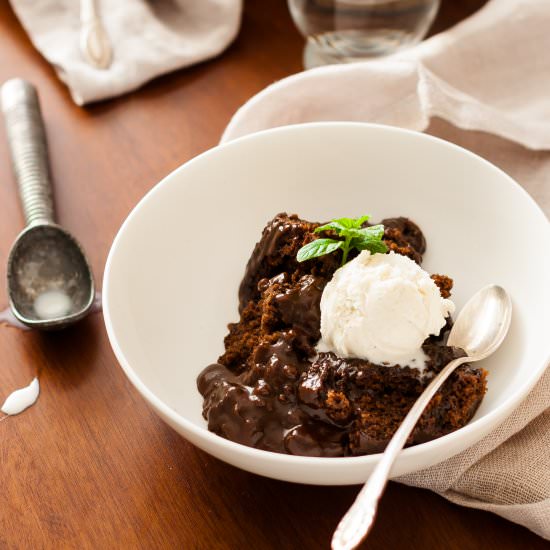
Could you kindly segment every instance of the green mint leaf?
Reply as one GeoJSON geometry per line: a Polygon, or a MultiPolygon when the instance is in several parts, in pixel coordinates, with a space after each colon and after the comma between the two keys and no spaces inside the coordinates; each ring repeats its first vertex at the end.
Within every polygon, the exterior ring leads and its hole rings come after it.
{"type": "Polygon", "coordinates": [[[341,226],[345,229],[349,229],[355,227],[356,220],[352,218],[348,218],[344,217],[338,219],[332,220],[332,223],[335,223],[341,226]]]}
{"type": "Polygon", "coordinates": [[[379,240],[370,239],[358,240],[353,239],[351,243],[351,248],[355,248],[361,251],[365,250],[369,250],[372,254],[381,253],[385,253],[389,250],[386,245],[383,241],[379,240]]]}
{"type": "Polygon", "coordinates": [[[370,215],[365,215],[363,216],[362,216],[353,220],[354,222],[354,227],[359,228],[367,221],[370,219],[370,215]]]}
{"type": "Polygon", "coordinates": [[[335,219],[315,229],[315,232],[318,233],[322,231],[330,230],[334,231],[338,234],[345,235],[347,230],[360,228],[364,222],[371,218],[369,215],[365,215],[358,218],[343,218],[335,219]]]}
{"type": "Polygon", "coordinates": [[[341,232],[347,230],[345,229],[347,228],[340,224],[335,220],[316,228],[314,231],[315,233],[319,233],[323,231],[331,230],[337,233],[337,234],[341,234],[341,232]]]}
{"type": "Polygon", "coordinates": [[[360,240],[365,239],[372,239],[379,240],[383,238],[384,234],[384,227],[380,225],[363,228],[350,228],[342,231],[340,234],[341,237],[347,237],[360,240]]]}
{"type": "Polygon", "coordinates": [[[382,241],[384,234],[384,225],[377,225],[366,228],[363,228],[359,230],[355,230],[351,241],[350,246],[359,250],[368,250],[372,253],[384,253],[388,250],[386,244],[382,241]]]}
{"type": "Polygon", "coordinates": [[[317,239],[303,246],[297,253],[297,261],[302,262],[317,257],[331,253],[344,246],[344,242],[332,239],[317,239]]]}
{"type": "Polygon", "coordinates": [[[358,228],[350,228],[343,231],[342,232],[340,236],[344,237],[355,238],[359,238],[359,239],[363,238],[363,230],[358,228]]]}
{"type": "Polygon", "coordinates": [[[319,233],[323,231],[334,231],[341,240],[326,238],[318,239],[302,247],[297,254],[297,261],[301,262],[327,254],[331,253],[339,249],[343,250],[341,266],[345,264],[348,258],[349,252],[354,249],[361,251],[368,250],[373,254],[387,252],[387,247],[382,240],[384,235],[384,229],[383,225],[378,225],[366,227],[361,226],[371,217],[367,215],[356,218],[343,218],[335,219],[315,229],[314,232],[319,233]]]}
{"type": "Polygon", "coordinates": [[[360,234],[368,238],[373,238],[379,240],[383,239],[384,233],[384,226],[379,224],[380,225],[376,225],[364,228],[359,229],[360,234]]]}

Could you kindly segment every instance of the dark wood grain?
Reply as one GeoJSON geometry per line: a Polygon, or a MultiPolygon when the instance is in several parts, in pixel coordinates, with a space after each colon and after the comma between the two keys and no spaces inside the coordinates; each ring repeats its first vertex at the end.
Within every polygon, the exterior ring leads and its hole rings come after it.
{"type": "MultiPolygon", "coordinates": [[[[193,447],[167,427],[148,409],[118,368],[105,334],[101,315],[97,314],[63,333],[43,335],[0,326],[0,401],[12,389],[26,384],[36,371],[40,370],[42,391],[38,404],[22,415],[0,422],[0,548],[184,548],[189,549],[234,548],[327,548],[333,528],[356,494],[357,487],[329,488],[294,485],[258,477],[225,465],[193,447]]],[[[0,4],[0,81],[17,75],[31,80],[39,86],[49,137],[59,221],[81,240],[90,257],[97,280],[101,280],[106,255],[114,234],[136,201],[165,174],[198,153],[215,144],[234,110],[253,94],[275,80],[300,70],[302,40],[292,25],[283,0],[252,0],[247,3],[240,37],[221,58],[156,80],[133,94],[83,109],[75,106],[49,66],[34,49],[5,1],[0,4]]],[[[373,549],[485,549],[547,548],[546,543],[524,529],[486,513],[460,508],[429,492],[391,483],[382,501],[378,520],[366,547],[373,549]]],[[[0,131],[0,280],[5,278],[5,263],[10,245],[23,224],[8,157],[4,134],[0,131]]],[[[446,0],[434,28],[441,30],[479,8],[484,0],[446,0]]],[[[6,302],[4,287],[0,284],[0,306],[6,302]]]]}

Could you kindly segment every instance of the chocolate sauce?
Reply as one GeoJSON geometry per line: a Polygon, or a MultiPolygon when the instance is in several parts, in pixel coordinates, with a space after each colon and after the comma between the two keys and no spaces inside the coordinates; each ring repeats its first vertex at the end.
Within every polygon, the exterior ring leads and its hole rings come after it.
{"type": "Polygon", "coordinates": [[[385,230],[384,240],[391,250],[409,257],[419,264],[422,262],[422,256],[426,249],[426,240],[420,228],[413,222],[407,218],[403,217],[389,218],[382,220],[385,230]]]}
{"type": "Polygon", "coordinates": [[[300,264],[296,259],[296,254],[301,247],[319,236],[313,232],[321,224],[314,222],[309,222],[302,220],[296,215],[289,215],[282,213],[274,217],[265,227],[260,240],[256,245],[247,264],[244,276],[239,288],[239,313],[241,313],[249,302],[260,298],[258,284],[261,279],[269,279],[285,272],[288,276],[310,274],[323,277],[328,280],[339,266],[341,257],[339,253],[329,255],[319,258],[314,261],[300,264]]]}
{"type": "MultiPolygon", "coordinates": [[[[432,343],[423,347],[429,358],[430,376],[422,378],[416,369],[382,366],[355,359],[341,359],[330,353],[322,353],[310,362],[299,362],[282,338],[274,345],[261,351],[254,375],[249,371],[236,375],[220,364],[211,365],[198,377],[198,389],[204,397],[204,410],[209,430],[234,441],[265,450],[307,456],[345,456],[375,453],[383,450],[390,436],[383,424],[392,419],[392,431],[396,428],[434,374],[453,358],[461,355],[463,351],[432,343]],[[366,425],[362,420],[363,410],[369,410],[373,423],[366,425]],[[389,417],[387,409],[388,402],[393,406],[389,417]],[[373,422],[381,422],[378,429],[373,422]],[[381,405],[378,409],[372,405],[377,403],[381,405]]],[[[438,393],[410,438],[409,445],[431,440],[453,430],[443,422],[448,417],[450,396],[455,399],[456,386],[473,382],[483,382],[483,372],[466,366],[459,369],[438,393]]],[[[467,421],[473,416],[480,400],[476,396],[468,406],[467,421]]]]}
{"type": "MultiPolygon", "coordinates": [[[[239,289],[239,312],[241,312],[250,300],[258,298],[258,283],[261,278],[267,278],[279,272],[276,267],[281,265],[285,259],[281,253],[283,247],[297,251],[302,245],[304,238],[304,230],[297,216],[287,216],[279,214],[267,224],[262,233],[262,237],[255,247],[247,264],[244,276],[239,289]]],[[[292,261],[295,257],[296,252],[292,256],[292,261]]]]}

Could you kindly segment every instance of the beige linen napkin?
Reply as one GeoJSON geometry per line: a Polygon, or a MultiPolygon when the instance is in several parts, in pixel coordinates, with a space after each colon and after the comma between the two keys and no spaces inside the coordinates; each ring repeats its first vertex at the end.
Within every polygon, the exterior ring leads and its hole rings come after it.
{"type": "Polygon", "coordinates": [[[222,52],[235,37],[239,29],[242,4],[241,0],[96,0],[103,23],[113,48],[113,62],[107,70],[96,70],[85,61],[80,51],[80,13],[78,0],[11,0],[12,7],[37,49],[54,67],[60,79],[66,83],[73,99],[79,105],[119,95],[135,89],[155,77],[199,62],[215,56],[222,52]]]}
{"type": "MultiPolygon", "coordinates": [[[[308,121],[331,120],[369,121],[425,131],[456,143],[481,155],[502,168],[520,182],[549,214],[550,210],[550,20],[550,3],[540,0],[492,0],[484,9],[452,29],[432,38],[412,49],[383,60],[319,68],[290,77],[271,86],[253,98],[238,111],[224,133],[222,142],[265,128],[308,121]]],[[[399,478],[400,482],[430,489],[459,504],[491,511],[526,527],[550,540],[550,368],[518,409],[496,430],[468,450],[429,469],[399,478]]]]}

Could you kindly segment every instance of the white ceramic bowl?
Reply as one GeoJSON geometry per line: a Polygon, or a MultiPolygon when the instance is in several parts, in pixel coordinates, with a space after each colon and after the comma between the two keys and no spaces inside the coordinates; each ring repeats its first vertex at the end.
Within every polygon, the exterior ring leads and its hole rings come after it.
{"type": "Polygon", "coordinates": [[[209,432],[201,415],[202,401],[195,384],[196,376],[222,352],[227,323],[237,319],[237,291],[246,261],[266,221],[280,211],[295,212],[307,219],[319,220],[370,213],[375,221],[385,217],[405,215],[417,222],[426,234],[428,245],[424,266],[428,271],[448,274],[455,279],[454,299],[459,309],[471,294],[488,283],[499,283],[510,292],[515,307],[511,330],[502,348],[482,366],[490,371],[487,394],[474,419],[465,427],[445,437],[404,450],[391,473],[395,476],[428,467],[468,448],[501,422],[528,393],[549,362],[548,326],[550,266],[550,229],[546,217],[525,191],[502,171],[468,151],[433,137],[395,128],[355,123],[321,123],[278,128],[249,136],[212,149],[175,170],[145,196],[124,223],[113,244],[106,265],[103,289],[105,322],[112,347],[127,377],[161,418],[192,443],[220,459],[251,472],[282,480],[325,485],[351,484],[366,481],[378,455],[344,458],[310,458],[272,453],[236,444],[209,432]]]}

